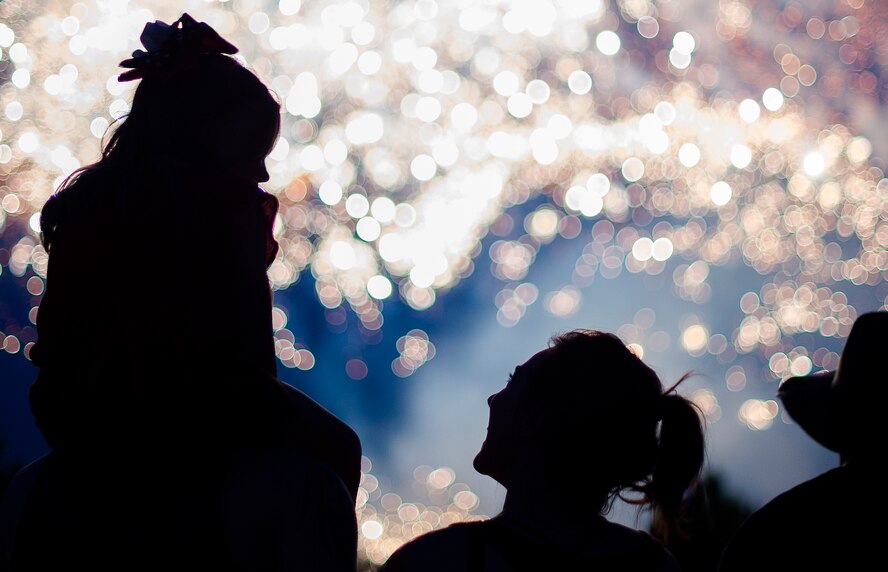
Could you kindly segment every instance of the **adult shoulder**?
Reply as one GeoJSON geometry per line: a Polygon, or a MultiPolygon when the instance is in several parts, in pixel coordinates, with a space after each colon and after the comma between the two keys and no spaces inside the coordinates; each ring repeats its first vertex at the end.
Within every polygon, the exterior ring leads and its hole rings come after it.
{"type": "Polygon", "coordinates": [[[608,521],[607,520],[602,533],[588,548],[592,555],[599,556],[605,561],[622,562],[625,566],[624,570],[648,570],[662,572],[680,572],[680,567],[675,559],[659,540],[646,532],[608,521]]]}
{"type": "Polygon", "coordinates": [[[293,432],[295,441],[293,448],[304,452],[325,463],[340,477],[353,498],[356,496],[361,476],[361,461],[362,449],[359,437],[352,428],[302,392],[284,382],[279,382],[295,412],[297,426],[293,432]]]}
{"type": "MultiPolygon", "coordinates": [[[[849,492],[848,480],[851,476],[843,466],[804,482],[780,494],[750,516],[740,527],[728,544],[722,556],[719,570],[723,572],[746,570],[751,566],[761,570],[764,565],[761,558],[763,554],[771,555],[768,560],[777,569],[782,561],[791,562],[799,554],[817,552],[823,554],[830,549],[823,543],[838,532],[836,526],[842,519],[840,513],[848,508],[845,498],[849,492]]],[[[842,527],[854,527],[859,523],[845,522],[842,527]]]]}
{"type": "Polygon", "coordinates": [[[237,452],[232,459],[223,501],[224,528],[232,556],[245,569],[257,569],[354,571],[357,546],[357,532],[353,500],[338,476],[322,462],[304,455],[272,449],[245,449],[237,452]]]}

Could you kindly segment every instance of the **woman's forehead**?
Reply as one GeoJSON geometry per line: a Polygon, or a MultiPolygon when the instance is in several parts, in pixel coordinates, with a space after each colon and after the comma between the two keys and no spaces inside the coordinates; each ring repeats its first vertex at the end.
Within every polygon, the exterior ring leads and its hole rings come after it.
{"type": "Polygon", "coordinates": [[[529,374],[539,369],[543,366],[550,351],[550,348],[546,348],[536,353],[523,363],[515,368],[515,376],[520,372],[525,375],[529,374]]]}

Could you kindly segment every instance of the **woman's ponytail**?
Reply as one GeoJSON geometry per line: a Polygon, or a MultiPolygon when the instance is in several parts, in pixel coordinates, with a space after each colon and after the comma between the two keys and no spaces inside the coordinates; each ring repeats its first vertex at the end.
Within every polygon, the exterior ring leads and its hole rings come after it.
{"type": "Polygon", "coordinates": [[[668,539],[669,532],[676,532],[680,526],[682,502],[686,491],[698,479],[704,459],[704,438],[700,412],[695,404],[673,391],[674,387],[664,393],[661,399],[661,423],[657,456],[652,476],[646,492],[648,498],[655,510],[654,521],[668,539]]]}
{"type": "Polygon", "coordinates": [[[675,392],[676,387],[691,376],[686,375],[665,392],[659,376],[614,335],[593,330],[574,330],[553,338],[540,367],[541,374],[531,379],[531,398],[545,410],[553,412],[546,437],[546,464],[553,474],[552,487],[562,487],[566,496],[582,488],[596,502],[601,513],[606,513],[617,498],[631,504],[653,508],[655,526],[666,535],[680,531],[684,494],[699,477],[704,457],[704,438],[701,413],[695,404],[675,392]],[[582,450],[594,455],[595,471],[585,471],[579,465],[582,450]]]}

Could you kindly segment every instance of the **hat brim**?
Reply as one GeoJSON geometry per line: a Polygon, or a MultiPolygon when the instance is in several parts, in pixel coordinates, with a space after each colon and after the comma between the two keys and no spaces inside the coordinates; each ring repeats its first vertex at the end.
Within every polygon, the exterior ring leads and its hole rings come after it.
{"type": "Polygon", "coordinates": [[[809,376],[789,378],[782,383],[777,393],[790,417],[810,436],[823,446],[835,452],[840,451],[837,411],[832,383],[836,372],[826,372],[809,376]]]}

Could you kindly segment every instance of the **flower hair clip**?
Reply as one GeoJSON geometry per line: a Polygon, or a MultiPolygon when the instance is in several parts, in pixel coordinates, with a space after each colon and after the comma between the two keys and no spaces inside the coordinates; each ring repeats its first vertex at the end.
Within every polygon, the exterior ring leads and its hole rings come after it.
{"type": "Polygon", "coordinates": [[[119,66],[131,69],[117,76],[120,83],[148,77],[157,77],[164,81],[184,71],[194,68],[204,54],[234,54],[239,51],[235,46],[225,40],[212,28],[204,22],[198,22],[184,12],[181,17],[170,25],[160,21],[147,22],[139,39],[146,50],[135,50],[130,58],[120,62],[119,66]]]}

